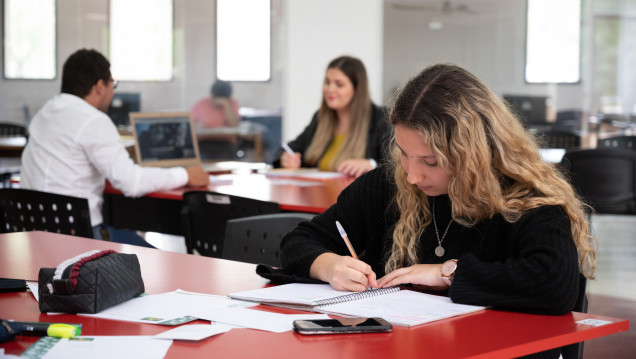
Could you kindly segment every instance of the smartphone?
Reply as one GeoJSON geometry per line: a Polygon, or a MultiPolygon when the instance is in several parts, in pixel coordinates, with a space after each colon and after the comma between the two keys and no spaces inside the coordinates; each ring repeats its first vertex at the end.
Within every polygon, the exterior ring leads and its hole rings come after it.
{"type": "Polygon", "coordinates": [[[318,334],[336,334],[357,333],[380,332],[388,332],[392,331],[392,324],[381,318],[340,318],[336,319],[299,320],[293,321],[294,329],[297,333],[309,335],[318,334]]]}

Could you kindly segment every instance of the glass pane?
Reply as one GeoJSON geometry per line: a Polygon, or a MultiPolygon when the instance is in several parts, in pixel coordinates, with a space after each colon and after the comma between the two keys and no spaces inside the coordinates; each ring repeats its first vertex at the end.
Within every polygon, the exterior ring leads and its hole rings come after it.
{"type": "Polygon", "coordinates": [[[111,71],[114,79],[121,80],[152,81],[164,81],[172,79],[173,63],[173,0],[110,0],[110,53],[111,71]]]}
{"type": "Polygon", "coordinates": [[[580,0],[528,0],[526,46],[526,66],[525,73],[527,82],[534,83],[574,83],[580,81],[580,21],[581,7],[580,0]]]}
{"type": "Polygon", "coordinates": [[[266,81],[270,79],[270,0],[217,0],[217,78],[228,81],[266,81]]]}
{"type": "Polygon", "coordinates": [[[621,20],[615,17],[599,17],[595,19],[594,28],[594,76],[595,94],[600,101],[599,109],[605,113],[621,113],[620,101],[618,95],[619,47],[621,20]]]}
{"type": "Polygon", "coordinates": [[[10,79],[54,79],[56,75],[55,50],[56,31],[55,0],[4,0],[4,77],[10,79]]]}

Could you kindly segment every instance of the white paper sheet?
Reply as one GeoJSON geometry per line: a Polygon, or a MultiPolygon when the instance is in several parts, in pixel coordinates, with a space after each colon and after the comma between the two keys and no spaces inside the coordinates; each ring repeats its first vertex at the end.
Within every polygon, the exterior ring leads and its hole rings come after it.
{"type": "Polygon", "coordinates": [[[156,339],[150,336],[83,336],[69,339],[62,338],[46,352],[42,359],[57,359],[80,358],[103,359],[125,359],[129,358],[160,359],[165,356],[173,340],[156,339]]]}
{"type": "Polygon", "coordinates": [[[159,294],[137,297],[110,308],[106,309],[99,313],[93,314],[77,314],[79,315],[144,323],[174,325],[189,321],[181,319],[191,317],[198,318],[196,313],[202,310],[218,308],[247,307],[256,305],[255,303],[233,300],[225,296],[220,296],[189,292],[181,290],[159,294]]]}
{"type": "Polygon", "coordinates": [[[293,321],[303,319],[328,319],[329,317],[324,314],[283,314],[256,310],[244,308],[225,308],[223,309],[210,309],[198,312],[197,316],[202,319],[220,323],[237,325],[249,328],[279,333],[287,331],[293,330],[293,321]]]}
{"type": "Polygon", "coordinates": [[[235,327],[218,323],[213,323],[211,324],[200,324],[184,325],[161,333],[154,336],[154,338],[161,339],[188,340],[195,341],[200,340],[229,331],[235,327]]]}

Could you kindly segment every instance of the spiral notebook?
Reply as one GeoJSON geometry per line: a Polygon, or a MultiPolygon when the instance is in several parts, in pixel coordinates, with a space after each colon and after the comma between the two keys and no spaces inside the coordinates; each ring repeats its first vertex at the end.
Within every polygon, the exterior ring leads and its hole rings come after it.
{"type": "Polygon", "coordinates": [[[362,292],[347,292],[337,291],[327,284],[314,284],[294,283],[228,294],[230,298],[248,301],[258,302],[263,304],[343,316],[362,317],[381,317],[395,325],[412,326],[459,315],[466,314],[485,309],[485,307],[453,303],[448,297],[434,295],[403,289],[399,287],[372,289],[362,292]]]}

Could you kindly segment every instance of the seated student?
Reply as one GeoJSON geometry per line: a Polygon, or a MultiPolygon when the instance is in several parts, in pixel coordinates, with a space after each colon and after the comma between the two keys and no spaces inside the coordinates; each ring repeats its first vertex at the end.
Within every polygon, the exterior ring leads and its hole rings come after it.
{"type": "MultiPolygon", "coordinates": [[[[564,177],[552,164],[542,161],[533,136],[527,132],[502,101],[479,80],[462,68],[451,65],[436,65],[427,68],[407,83],[398,96],[389,118],[394,131],[391,162],[360,177],[341,193],[336,204],[309,222],[303,222],[281,240],[281,259],[286,273],[323,280],[338,290],[362,291],[368,288],[408,284],[431,290],[447,290],[453,302],[543,314],[560,315],[571,311],[577,299],[579,270],[589,277],[593,275],[595,263],[594,241],[589,232],[583,204],[564,177]],[[335,225],[335,220],[341,222],[361,260],[356,260],[349,253],[335,225]]],[[[546,357],[559,357],[551,353],[546,357]]]]}
{"type": "Polygon", "coordinates": [[[240,120],[240,116],[238,112],[239,108],[238,102],[232,98],[232,88],[230,83],[221,80],[217,80],[210,89],[210,96],[202,99],[195,103],[191,111],[192,118],[196,125],[207,128],[224,127],[234,127],[238,125],[240,120]]]}
{"type": "MultiPolygon", "coordinates": [[[[210,90],[210,96],[202,99],[195,103],[191,110],[191,114],[195,125],[199,128],[234,127],[238,126],[240,119],[238,102],[232,96],[232,88],[230,83],[222,80],[215,81],[210,90]]],[[[200,153],[203,159],[233,158],[237,156],[239,142],[237,137],[229,135],[228,136],[218,137],[213,140],[203,140],[199,142],[200,153]]]]}
{"type": "Polygon", "coordinates": [[[287,145],[295,152],[292,156],[281,148],[276,155],[272,166],[293,169],[301,167],[317,167],[321,170],[341,172],[356,177],[376,167],[378,162],[382,161],[383,145],[388,137],[385,122],[386,110],[373,104],[370,97],[366,69],[359,59],[343,55],[331,61],[327,68],[323,85],[323,96],[320,109],[315,113],[310,123],[299,136],[287,145]]]}
{"type": "Polygon", "coordinates": [[[21,180],[20,186],[24,188],[88,198],[91,220],[95,239],[102,239],[106,234],[111,241],[146,246],[151,246],[133,232],[117,230],[110,226],[104,226],[101,210],[106,179],[128,196],[141,196],[150,192],[172,189],[183,186],[206,186],[210,177],[199,165],[187,168],[143,168],[135,164],[122,143],[116,127],[109,117],[105,114],[113,96],[116,84],[111,75],[109,62],[103,55],[94,50],[81,49],[70,56],[63,65],[61,93],[46,103],[32,120],[29,127],[30,139],[22,154],[21,180]]]}

